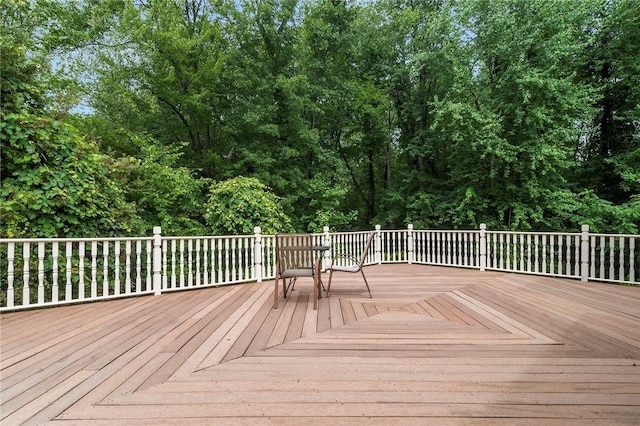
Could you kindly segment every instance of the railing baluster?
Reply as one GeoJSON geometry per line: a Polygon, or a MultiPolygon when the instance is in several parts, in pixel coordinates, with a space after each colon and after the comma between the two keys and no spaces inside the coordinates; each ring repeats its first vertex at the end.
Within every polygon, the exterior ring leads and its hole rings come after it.
{"type": "Polygon", "coordinates": [[[217,281],[218,283],[223,282],[222,257],[222,248],[223,240],[219,239],[216,239],[217,253],[217,274],[218,278],[217,281]]]}
{"type": "Polygon", "coordinates": [[[617,280],[624,280],[625,276],[624,259],[624,255],[625,241],[623,237],[618,237],[619,243],[619,268],[617,280]]]}
{"type": "Polygon", "coordinates": [[[209,280],[208,267],[208,239],[204,238],[206,239],[203,239],[203,269],[204,267],[203,276],[203,281],[204,285],[208,285],[210,284],[209,280]]]}
{"type": "Polygon", "coordinates": [[[451,234],[450,232],[446,232],[444,233],[445,237],[445,252],[446,250],[445,258],[444,260],[446,265],[447,265],[451,264],[452,254],[453,254],[451,234]]]}
{"type": "Polygon", "coordinates": [[[30,268],[29,264],[30,258],[30,242],[23,243],[23,305],[27,307],[30,303],[30,283],[29,285],[30,277],[30,268]]]}
{"type": "Polygon", "coordinates": [[[182,239],[180,240],[179,249],[179,254],[180,252],[179,259],[180,272],[179,275],[179,286],[180,288],[184,288],[185,284],[184,265],[184,255],[185,247],[184,240],[182,239]]]}
{"type": "Polygon", "coordinates": [[[549,251],[550,261],[549,270],[551,274],[555,274],[555,255],[556,257],[555,251],[556,253],[555,246],[555,241],[556,239],[554,235],[551,235],[550,238],[549,251]]]}
{"type": "Polygon", "coordinates": [[[215,257],[216,259],[215,239],[211,237],[210,242],[210,263],[211,283],[213,284],[217,282],[216,275],[216,270],[215,261],[216,263],[215,257]]]}
{"type": "Polygon", "coordinates": [[[571,255],[570,257],[571,251],[570,249],[571,245],[571,238],[569,235],[565,235],[565,245],[564,249],[565,253],[565,264],[566,262],[565,268],[564,275],[570,275],[571,273],[571,255]]]}
{"type": "Polygon", "coordinates": [[[65,297],[65,301],[71,301],[73,297],[72,278],[72,257],[73,243],[68,241],[65,245],[66,267],[66,280],[65,297]]]}
{"type": "Polygon", "coordinates": [[[172,240],[171,241],[171,288],[175,290],[177,282],[176,279],[177,272],[176,269],[176,240],[174,239],[172,240]]]}
{"type": "Polygon", "coordinates": [[[120,268],[120,253],[121,255],[120,246],[120,241],[115,241],[114,244],[114,295],[120,295],[121,293],[120,268]]]}
{"type": "Polygon", "coordinates": [[[58,263],[59,249],[59,244],[56,240],[52,244],[52,298],[52,302],[58,302],[59,298],[59,286],[58,282],[59,276],[59,267],[58,263]]]}
{"type": "Polygon", "coordinates": [[[168,288],[168,252],[167,254],[168,248],[168,242],[165,238],[162,241],[162,290],[167,290],[168,288]]]}
{"type": "Polygon", "coordinates": [[[142,292],[142,263],[141,259],[142,247],[142,243],[139,239],[136,242],[136,293],[142,292]]]}
{"type": "Polygon", "coordinates": [[[202,276],[200,273],[200,240],[198,237],[195,242],[196,264],[196,286],[199,287],[202,276]]]}
{"type": "Polygon", "coordinates": [[[109,241],[104,241],[103,244],[103,263],[104,261],[103,270],[103,297],[109,296],[109,273],[108,275],[109,267],[109,241]]]}
{"type": "Polygon", "coordinates": [[[231,281],[235,281],[237,278],[237,253],[236,244],[237,240],[234,236],[231,240],[230,259],[231,265],[231,281]]]}
{"type": "Polygon", "coordinates": [[[614,279],[614,274],[615,262],[614,255],[615,239],[612,235],[609,239],[609,274],[608,278],[610,279],[614,279]]]}
{"type": "Polygon", "coordinates": [[[597,240],[595,236],[590,236],[590,268],[589,277],[591,278],[595,278],[596,270],[596,242],[597,240]]]}
{"type": "Polygon", "coordinates": [[[557,275],[562,275],[563,273],[564,258],[563,251],[563,235],[561,234],[557,236],[556,258],[556,268],[557,268],[555,272],[557,275]]]}
{"type": "Polygon", "coordinates": [[[535,233],[534,238],[534,271],[535,273],[539,273],[540,269],[539,258],[540,253],[539,252],[540,248],[539,243],[539,235],[535,233]]]}
{"type": "Polygon", "coordinates": [[[146,284],[145,286],[147,291],[153,290],[152,269],[152,256],[153,250],[152,245],[153,245],[151,240],[147,240],[146,245],[146,284]]]}
{"type": "Polygon", "coordinates": [[[548,235],[541,235],[541,249],[542,247],[541,256],[542,257],[541,264],[541,274],[547,274],[550,272],[548,258],[549,260],[551,255],[550,251],[550,247],[551,241],[548,235]]]}
{"type": "Polygon", "coordinates": [[[603,279],[604,277],[605,279],[605,246],[606,248],[605,241],[605,237],[601,235],[600,240],[600,268],[600,273],[599,278],[603,279]]]}
{"type": "Polygon", "coordinates": [[[505,237],[504,250],[505,265],[505,269],[509,270],[512,269],[512,265],[511,244],[511,234],[505,234],[504,237],[505,237]]]}
{"type": "Polygon", "coordinates": [[[79,274],[78,285],[78,296],[81,300],[85,298],[85,282],[84,284],[85,276],[85,242],[80,240],[78,247],[79,265],[79,269],[78,276],[79,274]]]}
{"type": "Polygon", "coordinates": [[[7,263],[8,261],[7,269],[7,280],[8,284],[7,293],[7,307],[14,307],[14,296],[15,298],[14,289],[14,284],[15,274],[14,270],[15,250],[15,243],[9,241],[7,248],[7,263]]]}
{"type": "Polygon", "coordinates": [[[575,246],[574,253],[574,276],[581,276],[580,261],[580,257],[581,243],[580,236],[574,236],[574,248],[575,246]]]}
{"type": "Polygon", "coordinates": [[[187,243],[187,248],[188,258],[187,265],[188,269],[187,284],[188,288],[193,286],[193,280],[194,276],[193,271],[193,240],[188,238],[187,243]]]}
{"type": "Polygon", "coordinates": [[[38,278],[37,301],[38,304],[43,304],[45,300],[44,291],[44,278],[45,274],[44,269],[45,247],[44,242],[38,242],[38,278]]]}
{"type": "MultiPolygon", "coordinates": [[[[253,264],[253,259],[251,247],[251,238],[247,237],[244,237],[244,251],[243,249],[244,257],[243,255],[244,263],[244,273],[242,279],[245,280],[250,279],[252,276],[250,271],[253,264]]],[[[322,268],[322,263],[321,266],[322,268]]]]}
{"type": "Polygon", "coordinates": [[[630,258],[629,267],[629,281],[634,282],[635,282],[635,238],[631,237],[630,236],[629,247],[629,260],[630,258]]]}
{"type": "Polygon", "coordinates": [[[527,234],[527,240],[526,244],[527,250],[527,263],[526,268],[527,272],[531,272],[531,234],[527,234]]]}
{"type": "Polygon", "coordinates": [[[131,241],[127,239],[125,247],[125,290],[126,294],[131,294],[132,290],[131,267],[131,262],[132,248],[131,241]]]}
{"type": "Polygon", "coordinates": [[[224,277],[225,275],[224,283],[229,282],[230,277],[229,258],[229,239],[225,237],[224,242],[224,251],[225,255],[224,270],[224,277]]]}
{"type": "Polygon", "coordinates": [[[490,245],[492,252],[492,262],[491,267],[497,267],[498,265],[498,261],[497,263],[498,257],[497,258],[498,250],[498,235],[494,233],[492,233],[487,235],[491,236],[490,237],[491,244],[490,245]]]}
{"type": "Polygon", "coordinates": [[[200,287],[201,283],[201,273],[200,269],[201,267],[200,260],[201,262],[200,251],[200,239],[196,239],[195,242],[196,264],[196,272],[195,276],[196,280],[195,285],[200,287]]]}
{"type": "Polygon", "coordinates": [[[97,296],[97,242],[93,241],[91,244],[91,285],[90,298],[95,299],[97,296]]]}

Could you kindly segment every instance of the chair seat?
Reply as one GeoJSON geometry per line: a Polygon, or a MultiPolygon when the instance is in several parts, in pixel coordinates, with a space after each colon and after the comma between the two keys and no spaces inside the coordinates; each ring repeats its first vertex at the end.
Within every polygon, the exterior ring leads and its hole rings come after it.
{"type": "Polygon", "coordinates": [[[305,268],[303,269],[286,269],[282,272],[280,276],[284,278],[299,277],[313,277],[313,269],[309,269],[305,268]]]}
{"type": "Polygon", "coordinates": [[[358,272],[361,268],[357,265],[345,266],[333,265],[329,268],[334,271],[351,272],[358,272]]]}

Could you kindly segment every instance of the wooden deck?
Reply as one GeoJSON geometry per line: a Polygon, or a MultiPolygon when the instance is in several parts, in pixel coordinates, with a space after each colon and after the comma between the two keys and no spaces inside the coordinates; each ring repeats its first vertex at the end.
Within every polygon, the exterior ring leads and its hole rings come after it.
{"type": "Polygon", "coordinates": [[[300,279],[291,297],[276,310],[272,309],[273,281],[5,314],[1,315],[1,393],[1,425],[60,423],[71,425],[105,424],[273,424],[502,424],[507,425],[572,424],[640,424],[640,288],[502,273],[403,264],[366,267],[374,298],[369,300],[359,274],[335,274],[331,297],[322,299],[318,311],[312,311],[311,282],[300,279]]]}

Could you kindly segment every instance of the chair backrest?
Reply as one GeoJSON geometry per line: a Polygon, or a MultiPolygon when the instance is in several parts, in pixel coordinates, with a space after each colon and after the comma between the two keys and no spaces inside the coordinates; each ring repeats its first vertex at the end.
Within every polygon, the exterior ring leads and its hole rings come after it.
{"type": "Polygon", "coordinates": [[[360,263],[361,266],[363,266],[365,262],[372,244],[372,242],[375,236],[375,234],[373,231],[369,236],[365,247],[361,256],[360,263]]]}
{"type": "Polygon", "coordinates": [[[286,270],[293,269],[313,269],[315,261],[311,234],[277,234],[275,238],[276,244],[276,262],[278,263],[281,274],[286,270]]]}

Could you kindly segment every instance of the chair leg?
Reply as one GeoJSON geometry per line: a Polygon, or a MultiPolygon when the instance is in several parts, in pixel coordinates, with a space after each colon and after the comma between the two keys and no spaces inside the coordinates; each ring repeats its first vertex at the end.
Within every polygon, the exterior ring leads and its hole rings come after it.
{"type": "MultiPolygon", "coordinates": [[[[287,297],[287,286],[286,281],[288,281],[284,278],[282,279],[283,295],[284,299],[288,298],[287,297]]],[[[291,281],[291,278],[290,279],[291,281]]],[[[291,282],[290,283],[291,285],[291,282]]]]}
{"type": "Polygon", "coordinates": [[[319,283],[317,275],[313,277],[313,310],[317,310],[318,308],[318,291],[319,283]]]}
{"type": "Polygon", "coordinates": [[[276,272],[276,276],[274,290],[274,300],[273,309],[277,309],[278,307],[278,287],[279,275],[277,271],[276,272]]]}
{"type": "Polygon", "coordinates": [[[362,275],[368,291],[369,293],[370,298],[372,298],[372,294],[371,293],[370,288],[363,270],[363,268],[360,268],[360,271],[362,275]]]}
{"type": "Polygon", "coordinates": [[[333,270],[334,269],[330,269],[329,280],[327,285],[326,294],[327,299],[329,296],[331,285],[333,270]]]}
{"type": "Polygon", "coordinates": [[[318,299],[322,299],[322,286],[323,286],[321,278],[320,261],[318,260],[315,265],[314,274],[315,277],[317,277],[317,283],[313,283],[316,285],[318,293],[318,299]]]}

